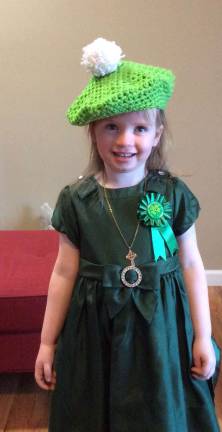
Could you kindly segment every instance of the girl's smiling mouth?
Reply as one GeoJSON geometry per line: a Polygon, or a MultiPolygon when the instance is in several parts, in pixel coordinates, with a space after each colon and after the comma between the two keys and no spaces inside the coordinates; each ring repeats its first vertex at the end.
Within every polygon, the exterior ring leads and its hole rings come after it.
{"type": "Polygon", "coordinates": [[[136,153],[122,152],[117,152],[113,151],[113,155],[116,157],[123,158],[130,158],[136,155],[136,153]]]}

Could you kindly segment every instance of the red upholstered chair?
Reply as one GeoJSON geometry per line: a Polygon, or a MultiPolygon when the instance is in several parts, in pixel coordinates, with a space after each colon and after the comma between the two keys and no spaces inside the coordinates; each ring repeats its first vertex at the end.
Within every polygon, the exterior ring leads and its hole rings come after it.
{"type": "Polygon", "coordinates": [[[33,372],[35,360],[38,350],[42,324],[46,302],[49,280],[56,258],[58,250],[58,232],[49,230],[34,231],[0,231],[0,373],[5,372],[33,372]]]}

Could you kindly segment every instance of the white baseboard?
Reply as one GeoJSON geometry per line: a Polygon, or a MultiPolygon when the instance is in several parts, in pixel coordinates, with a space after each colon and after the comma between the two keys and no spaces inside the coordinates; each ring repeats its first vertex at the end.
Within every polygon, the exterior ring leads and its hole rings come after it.
{"type": "Polygon", "coordinates": [[[208,286],[222,286],[222,270],[205,270],[206,275],[207,279],[208,286]]]}

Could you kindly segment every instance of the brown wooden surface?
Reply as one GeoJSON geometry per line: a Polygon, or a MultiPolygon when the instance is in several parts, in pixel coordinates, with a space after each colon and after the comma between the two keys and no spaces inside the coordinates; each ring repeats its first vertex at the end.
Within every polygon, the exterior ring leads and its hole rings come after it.
{"type": "Polygon", "coordinates": [[[46,432],[47,430],[50,393],[39,389],[35,383],[32,374],[5,374],[0,376],[0,432],[23,432],[21,431],[27,432],[31,431],[46,432]]]}
{"type": "MultiPolygon", "coordinates": [[[[211,315],[213,334],[215,337],[220,348],[222,349],[222,287],[209,287],[209,296],[211,312],[211,315]]],[[[217,384],[215,393],[216,397],[215,399],[216,405],[216,409],[221,431],[222,431],[222,362],[221,364],[220,371],[219,380],[217,384]]]]}
{"type": "MultiPolygon", "coordinates": [[[[0,376],[0,432],[46,432],[47,428],[50,397],[50,393],[42,390],[37,387],[31,374],[4,374],[0,376]]],[[[222,347],[222,287],[209,287],[209,293],[213,331],[219,345],[222,347]]],[[[222,432],[222,370],[216,390],[216,408],[222,432]]]]}

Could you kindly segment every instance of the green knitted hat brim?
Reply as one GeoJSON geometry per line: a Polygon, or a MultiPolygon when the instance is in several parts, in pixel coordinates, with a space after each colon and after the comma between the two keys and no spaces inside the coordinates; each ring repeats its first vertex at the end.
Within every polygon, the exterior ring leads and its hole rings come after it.
{"type": "Polygon", "coordinates": [[[81,126],[85,125],[93,121],[128,112],[135,112],[153,108],[165,109],[169,100],[173,94],[175,78],[174,74],[169,70],[161,68],[123,60],[116,71],[102,77],[92,77],[83,91],[73,102],[68,109],[67,114],[67,118],[71,124],[81,126]]]}

